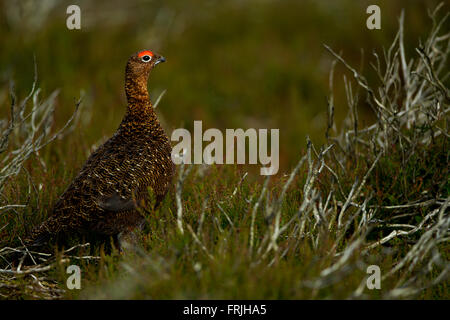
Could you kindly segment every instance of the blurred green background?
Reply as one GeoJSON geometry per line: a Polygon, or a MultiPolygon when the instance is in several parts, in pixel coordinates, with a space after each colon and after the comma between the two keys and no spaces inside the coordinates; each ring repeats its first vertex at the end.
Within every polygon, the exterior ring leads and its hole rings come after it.
{"type": "MultiPolygon", "coordinates": [[[[157,67],[150,76],[149,87],[154,101],[163,90],[167,90],[157,110],[168,133],[179,127],[193,129],[193,120],[203,120],[203,128],[280,128],[280,173],[290,169],[304,147],[306,134],[316,143],[324,142],[328,89],[328,78],[332,57],[324,48],[323,43],[341,53],[354,66],[362,66],[367,77],[376,78],[368,63],[375,49],[381,56],[383,46],[388,47],[395,35],[401,10],[405,9],[405,40],[407,52],[413,53],[419,38],[424,38],[431,25],[426,11],[434,8],[440,1],[356,1],[350,0],[292,1],[48,1],[0,1],[0,116],[9,116],[9,80],[14,79],[18,96],[23,98],[32,87],[34,54],[37,62],[39,82],[43,98],[59,87],[55,128],[61,127],[74,110],[75,102],[83,90],[84,94],[81,119],[73,133],[45,149],[47,164],[63,164],[69,167],[80,167],[94,145],[115,131],[125,111],[126,101],[123,89],[124,69],[127,58],[133,53],[145,48],[155,51],[166,57],[167,62],[157,67]],[[381,9],[382,30],[367,30],[366,25],[366,7],[377,3],[381,9]],[[75,3],[81,7],[81,30],[67,30],[66,25],[66,7],[75,3]]],[[[347,112],[342,77],[344,69],[338,65],[339,77],[335,79],[336,118],[338,127],[347,112]]],[[[360,105],[361,125],[367,124],[372,116],[362,97],[360,105]]]]}

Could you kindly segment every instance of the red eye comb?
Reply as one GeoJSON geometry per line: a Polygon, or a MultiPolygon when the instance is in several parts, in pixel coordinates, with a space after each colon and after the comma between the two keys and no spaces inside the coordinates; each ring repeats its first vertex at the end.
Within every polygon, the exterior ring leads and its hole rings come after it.
{"type": "Polygon", "coordinates": [[[149,55],[153,57],[154,54],[152,54],[154,53],[148,50],[144,50],[144,51],[139,52],[138,57],[140,58],[145,55],[149,55]]]}

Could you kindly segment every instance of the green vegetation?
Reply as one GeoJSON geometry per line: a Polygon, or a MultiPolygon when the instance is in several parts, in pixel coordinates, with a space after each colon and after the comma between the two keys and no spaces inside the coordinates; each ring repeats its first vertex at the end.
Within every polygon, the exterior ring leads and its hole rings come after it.
{"type": "Polygon", "coordinates": [[[195,6],[174,2],[149,2],[112,6],[110,2],[82,3],[82,31],[70,31],[65,28],[65,3],[51,7],[29,5],[20,11],[10,1],[1,1],[0,102],[1,129],[0,154],[0,296],[4,298],[235,299],[419,298],[426,299],[448,299],[449,249],[449,96],[448,62],[450,45],[446,5],[430,17],[426,14],[438,7],[435,1],[378,1],[382,11],[382,30],[368,31],[365,25],[367,2],[335,1],[233,2],[200,2],[195,6]],[[114,132],[124,112],[123,74],[125,61],[131,53],[147,47],[163,54],[168,61],[153,71],[149,85],[154,100],[167,88],[157,110],[168,133],[178,127],[192,128],[194,120],[202,120],[205,128],[280,128],[280,172],[269,180],[258,175],[259,166],[179,166],[174,187],[159,210],[147,219],[147,225],[139,237],[139,247],[129,247],[125,254],[105,254],[103,249],[82,244],[72,249],[60,248],[54,255],[32,254],[38,265],[21,266],[22,273],[10,269],[7,262],[15,250],[24,250],[20,241],[43,219],[95,146],[114,132]],[[66,290],[66,266],[76,264],[82,268],[82,290],[66,290]],[[380,291],[366,289],[367,266],[379,265],[382,278],[380,291]],[[34,82],[34,54],[36,58],[38,81],[34,82]],[[10,90],[9,80],[15,80],[14,92],[10,90]],[[82,102],[71,120],[81,94],[82,102]],[[11,118],[11,101],[15,101],[11,118]],[[33,109],[35,116],[26,117],[33,109]]]}

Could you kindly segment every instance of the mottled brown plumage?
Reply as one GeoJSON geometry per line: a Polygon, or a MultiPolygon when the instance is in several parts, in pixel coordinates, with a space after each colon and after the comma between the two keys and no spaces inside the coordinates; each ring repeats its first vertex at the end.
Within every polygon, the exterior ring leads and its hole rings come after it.
{"type": "Polygon", "coordinates": [[[40,245],[53,238],[64,239],[73,235],[109,237],[114,236],[117,242],[117,236],[127,233],[141,226],[144,220],[141,212],[150,212],[160,203],[167,193],[174,171],[174,167],[171,157],[171,148],[170,143],[156,116],[147,91],[147,81],[150,72],[155,65],[166,60],[162,57],[147,50],[136,53],[130,57],[126,66],[125,88],[128,105],[127,112],[114,135],[91,154],[79,173],[55,204],[49,217],[42,225],[35,229],[29,243],[40,245]]]}

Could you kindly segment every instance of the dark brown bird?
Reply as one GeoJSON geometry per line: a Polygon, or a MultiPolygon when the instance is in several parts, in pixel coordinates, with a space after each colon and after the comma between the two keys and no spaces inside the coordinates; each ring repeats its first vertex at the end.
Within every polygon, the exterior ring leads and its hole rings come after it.
{"type": "Polygon", "coordinates": [[[148,94],[147,86],[148,76],[154,66],[165,61],[165,58],[147,50],[132,55],[127,62],[125,76],[125,89],[128,105],[127,111],[119,127],[112,137],[91,154],[79,173],[55,204],[48,219],[32,232],[29,243],[38,246],[46,243],[51,239],[63,239],[70,238],[74,235],[90,238],[94,236],[106,238],[113,237],[116,244],[120,246],[120,237],[142,226],[144,219],[142,212],[152,212],[161,202],[167,193],[174,171],[174,165],[171,159],[171,148],[169,140],[158,120],[148,94]]]}

